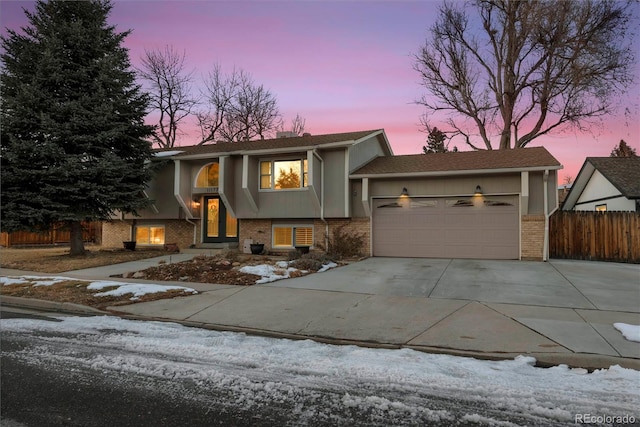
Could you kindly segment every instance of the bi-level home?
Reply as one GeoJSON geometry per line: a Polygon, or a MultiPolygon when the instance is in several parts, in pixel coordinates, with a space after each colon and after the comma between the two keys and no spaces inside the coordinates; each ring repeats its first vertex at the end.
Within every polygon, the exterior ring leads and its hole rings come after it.
{"type": "Polygon", "coordinates": [[[286,251],[303,245],[322,250],[335,229],[346,224],[349,231],[366,236],[362,254],[377,256],[478,258],[501,259],[544,259],[549,215],[557,208],[557,171],[562,165],[543,147],[512,150],[405,155],[394,156],[384,129],[357,132],[316,135],[162,149],[156,152],[157,173],[144,195],[152,201],[151,206],[136,217],[124,214],[103,226],[103,246],[122,246],[122,241],[135,240],[139,246],[175,243],[182,247],[243,247],[247,241],[263,243],[267,250],[286,251]]]}

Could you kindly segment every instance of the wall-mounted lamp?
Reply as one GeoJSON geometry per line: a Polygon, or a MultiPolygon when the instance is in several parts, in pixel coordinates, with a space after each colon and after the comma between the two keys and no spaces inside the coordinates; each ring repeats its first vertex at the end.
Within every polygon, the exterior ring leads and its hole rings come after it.
{"type": "Polygon", "coordinates": [[[193,207],[195,208],[199,208],[200,206],[200,201],[199,197],[195,196],[194,196],[192,200],[193,200],[193,207]]]}
{"type": "Polygon", "coordinates": [[[479,185],[477,185],[475,191],[475,195],[477,196],[481,196],[483,194],[482,191],[481,186],[479,185]]]}
{"type": "Polygon", "coordinates": [[[409,195],[408,191],[406,187],[403,187],[402,191],[401,196],[409,196],[409,195]]]}

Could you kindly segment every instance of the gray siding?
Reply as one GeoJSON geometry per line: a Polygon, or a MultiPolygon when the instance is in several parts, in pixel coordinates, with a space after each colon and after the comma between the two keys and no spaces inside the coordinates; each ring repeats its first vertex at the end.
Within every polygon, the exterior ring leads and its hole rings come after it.
{"type": "Polygon", "coordinates": [[[519,194],[521,190],[520,185],[520,174],[509,174],[474,176],[417,178],[379,179],[370,179],[370,197],[399,197],[403,188],[407,188],[409,195],[413,197],[424,196],[473,195],[477,184],[481,186],[483,194],[519,194]]]}
{"type": "Polygon", "coordinates": [[[126,215],[126,218],[133,219],[145,219],[178,218],[180,214],[179,210],[179,206],[174,196],[174,177],[175,167],[173,162],[169,161],[164,164],[157,172],[154,178],[150,181],[146,192],[158,212],[156,213],[151,207],[138,212],[139,216],[126,215]]]}
{"type": "Polygon", "coordinates": [[[377,157],[386,155],[382,147],[383,142],[382,142],[376,137],[366,140],[349,148],[349,171],[350,173],[354,171],[377,157]]]}
{"type": "Polygon", "coordinates": [[[324,202],[325,207],[324,216],[328,218],[334,218],[345,217],[345,201],[346,183],[349,181],[345,171],[346,165],[346,157],[345,159],[346,150],[337,150],[333,151],[325,151],[321,153],[325,163],[325,170],[324,185],[325,183],[324,202]]]}

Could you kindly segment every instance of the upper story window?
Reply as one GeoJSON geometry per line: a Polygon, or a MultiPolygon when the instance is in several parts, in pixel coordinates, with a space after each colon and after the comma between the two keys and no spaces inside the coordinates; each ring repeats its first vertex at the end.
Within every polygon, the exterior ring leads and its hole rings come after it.
{"type": "Polygon", "coordinates": [[[260,162],[260,189],[284,190],[289,189],[294,189],[307,187],[308,183],[308,165],[306,159],[297,159],[295,160],[269,160],[260,162]]]}
{"type": "Polygon", "coordinates": [[[200,171],[197,177],[195,186],[200,188],[207,187],[218,187],[219,169],[219,163],[211,163],[204,166],[200,171]]]}

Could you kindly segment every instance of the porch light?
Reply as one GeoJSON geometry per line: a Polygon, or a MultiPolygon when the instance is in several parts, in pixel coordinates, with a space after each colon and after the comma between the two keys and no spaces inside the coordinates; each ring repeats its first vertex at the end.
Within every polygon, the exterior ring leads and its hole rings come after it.
{"type": "Polygon", "coordinates": [[[194,196],[192,200],[193,200],[193,207],[195,208],[199,208],[200,206],[200,201],[199,197],[195,196],[194,196]]]}
{"type": "Polygon", "coordinates": [[[479,185],[477,185],[475,191],[475,195],[477,196],[481,196],[483,194],[482,191],[481,186],[479,185]]]}
{"type": "Polygon", "coordinates": [[[403,187],[402,191],[401,196],[405,197],[409,196],[409,195],[408,191],[406,187],[403,187]]]}

